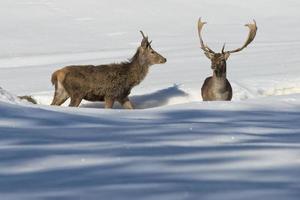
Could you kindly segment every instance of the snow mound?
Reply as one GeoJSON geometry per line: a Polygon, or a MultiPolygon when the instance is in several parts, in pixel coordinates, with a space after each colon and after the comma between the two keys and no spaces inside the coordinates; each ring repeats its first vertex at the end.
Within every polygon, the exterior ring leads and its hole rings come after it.
{"type": "Polygon", "coordinates": [[[13,94],[12,94],[5,90],[0,87],[0,101],[3,102],[17,104],[21,104],[23,101],[18,98],[18,97],[13,94]]]}
{"type": "Polygon", "coordinates": [[[256,84],[248,84],[253,86],[247,86],[244,84],[234,82],[232,83],[233,87],[233,100],[237,100],[238,101],[242,100],[253,99],[276,96],[284,96],[289,95],[300,94],[300,88],[299,79],[294,79],[296,80],[288,81],[283,80],[281,81],[269,81],[268,83],[264,83],[260,85],[256,84]]]}

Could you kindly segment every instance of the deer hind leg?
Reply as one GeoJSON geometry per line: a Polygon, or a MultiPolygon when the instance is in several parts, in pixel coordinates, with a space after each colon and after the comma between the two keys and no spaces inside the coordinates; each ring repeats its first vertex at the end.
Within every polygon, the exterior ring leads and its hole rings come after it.
{"type": "Polygon", "coordinates": [[[53,100],[51,104],[51,105],[55,105],[59,106],[65,102],[69,97],[69,95],[63,86],[58,80],[57,83],[55,85],[55,91],[53,100]]]}
{"type": "Polygon", "coordinates": [[[105,97],[104,99],[105,101],[105,109],[111,109],[113,107],[115,100],[112,98],[105,97]]]}
{"type": "Polygon", "coordinates": [[[128,97],[125,98],[121,100],[118,100],[120,104],[121,104],[124,109],[134,109],[132,104],[128,97]]]}
{"type": "Polygon", "coordinates": [[[70,107],[78,107],[80,104],[83,98],[79,96],[72,96],[71,99],[69,106],[70,107]]]}

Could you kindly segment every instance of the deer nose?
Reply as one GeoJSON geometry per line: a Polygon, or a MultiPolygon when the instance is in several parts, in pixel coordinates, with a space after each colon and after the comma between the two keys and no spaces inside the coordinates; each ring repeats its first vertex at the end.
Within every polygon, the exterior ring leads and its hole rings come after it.
{"type": "Polygon", "coordinates": [[[161,62],[162,63],[166,63],[167,61],[166,57],[165,59],[164,57],[161,62]]]}

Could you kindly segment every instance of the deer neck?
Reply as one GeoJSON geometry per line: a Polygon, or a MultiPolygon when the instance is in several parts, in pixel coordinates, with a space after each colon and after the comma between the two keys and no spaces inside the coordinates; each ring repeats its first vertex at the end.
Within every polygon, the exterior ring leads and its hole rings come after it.
{"type": "Polygon", "coordinates": [[[214,87],[221,89],[225,87],[226,87],[226,68],[222,71],[218,71],[214,70],[212,78],[213,83],[214,87]]]}
{"type": "Polygon", "coordinates": [[[145,62],[137,55],[137,56],[135,55],[131,60],[131,61],[129,64],[129,79],[130,85],[136,85],[140,83],[146,76],[149,70],[150,64],[149,64],[145,62]]]}

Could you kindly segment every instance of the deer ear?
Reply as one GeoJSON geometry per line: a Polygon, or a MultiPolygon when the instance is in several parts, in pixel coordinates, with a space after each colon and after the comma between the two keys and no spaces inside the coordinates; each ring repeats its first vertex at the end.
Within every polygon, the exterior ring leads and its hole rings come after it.
{"type": "Polygon", "coordinates": [[[204,54],[205,54],[207,58],[211,60],[213,58],[213,54],[211,53],[209,53],[205,51],[204,54]]]}
{"type": "Polygon", "coordinates": [[[230,53],[228,52],[226,52],[224,55],[225,60],[227,61],[228,57],[229,59],[230,53]]]}

